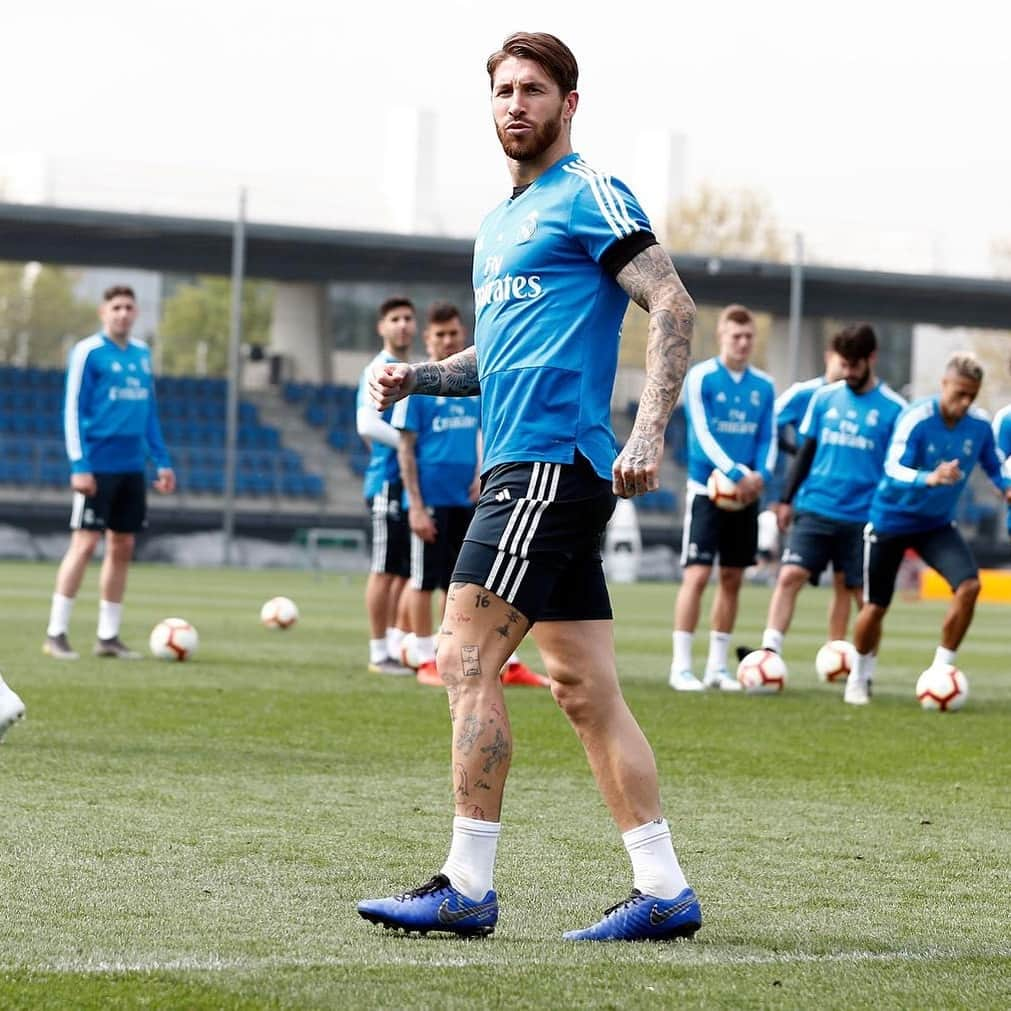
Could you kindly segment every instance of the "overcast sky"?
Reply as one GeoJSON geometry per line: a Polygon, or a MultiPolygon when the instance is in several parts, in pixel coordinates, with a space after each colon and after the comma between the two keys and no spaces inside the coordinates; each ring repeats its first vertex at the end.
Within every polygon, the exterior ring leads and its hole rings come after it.
{"type": "Polygon", "coordinates": [[[589,161],[636,185],[632,140],[642,130],[662,127],[685,134],[687,190],[704,181],[764,192],[785,229],[804,231],[814,259],[860,266],[988,274],[990,241],[1011,236],[1011,133],[1009,123],[1011,6],[974,0],[953,4],[853,0],[834,4],[786,2],[616,2],[533,0],[527,5],[446,0],[370,3],[253,2],[172,0],[22,3],[4,4],[0,69],[0,156],[26,151],[90,163],[111,192],[138,193],[152,177],[136,166],[178,165],[177,201],[180,214],[195,186],[222,194],[222,216],[235,186],[249,184],[251,216],[263,215],[304,223],[318,205],[319,225],[360,227],[347,205],[384,227],[377,201],[391,108],[419,105],[438,110],[439,219],[454,234],[469,234],[509,185],[490,122],[484,59],[512,29],[553,31],[571,46],[579,61],[581,102],[574,128],[574,144],[589,161]]]}

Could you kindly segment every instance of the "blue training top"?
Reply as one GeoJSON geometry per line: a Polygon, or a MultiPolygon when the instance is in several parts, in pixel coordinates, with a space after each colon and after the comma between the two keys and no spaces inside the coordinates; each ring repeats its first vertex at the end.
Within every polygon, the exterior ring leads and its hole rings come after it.
{"type": "Polygon", "coordinates": [[[1011,478],[1001,476],[1001,460],[996,449],[990,421],[984,411],[973,407],[953,426],[949,427],[942,418],[939,405],[939,396],[914,401],[899,417],[885,460],[885,473],[877,485],[871,505],[870,520],[876,531],[884,533],[910,533],[931,529],[953,521],[958,500],[977,461],[1000,490],[1011,487],[1011,478]],[[959,481],[951,485],[926,486],[927,477],[941,462],[958,459],[962,476],[959,481]]]}
{"type": "Polygon", "coordinates": [[[392,424],[398,429],[416,432],[415,452],[421,496],[426,506],[471,506],[470,489],[477,472],[480,405],[478,397],[452,397],[419,395],[407,397],[394,405],[392,424]]]}
{"type": "Polygon", "coordinates": [[[158,420],[149,349],[143,341],[131,338],[123,348],[104,333],[100,332],[76,343],[69,354],[65,383],[64,426],[66,447],[72,473],[118,473],[144,471],[149,456],[160,470],[170,468],[171,463],[158,420]]]}
{"type": "MultiPolygon", "coordinates": [[[[400,473],[396,447],[389,446],[376,440],[372,440],[369,462],[365,473],[363,485],[363,497],[368,501],[380,493],[385,482],[397,482],[400,478],[400,473]]],[[[396,363],[401,360],[381,350],[362,372],[357,392],[356,409],[366,407],[377,410],[368,392],[368,380],[373,367],[378,364],[396,363]]],[[[380,413],[383,420],[390,423],[393,413],[393,406],[380,413]]]]}
{"type": "Polygon", "coordinates": [[[782,436],[786,428],[791,427],[798,431],[811,400],[815,393],[826,384],[826,378],[822,375],[811,379],[794,383],[775,399],[774,406],[776,431],[778,436],[782,436]]]}
{"type": "Polygon", "coordinates": [[[886,454],[896,421],[907,404],[905,400],[881,381],[863,393],[855,393],[844,380],[822,387],[813,397],[798,431],[799,439],[817,439],[817,447],[810,471],[800,487],[795,502],[796,511],[808,511],[840,521],[866,523],[875,487],[880,479],[886,454]]]}
{"type": "Polygon", "coordinates": [[[609,479],[617,450],[611,424],[611,397],[616,371],[621,323],[629,297],[600,262],[610,245],[635,232],[650,230],[649,221],[625,184],[588,166],[576,153],[561,158],[523,191],[499,205],[484,220],[475,243],[473,274],[476,314],[475,338],[481,393],[482,428],[485,441],[483,471],[505,462],[572,462],[577,451],[588,459],[599,476],[609,479]]]}

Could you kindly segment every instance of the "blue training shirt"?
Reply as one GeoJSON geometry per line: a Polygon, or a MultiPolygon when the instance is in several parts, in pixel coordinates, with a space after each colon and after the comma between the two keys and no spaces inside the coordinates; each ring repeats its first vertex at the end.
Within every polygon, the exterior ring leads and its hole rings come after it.
{"type": "Polygon", "coordinates": [[[123,348],[104,333],[100,332],[76,343],[70,352],[65,381],[64,426],[66,447],[72,473],[119,473],[143,471],[150,457],[160,470],[170,468],[171,463],[158,420],[149,349],[143,341],[131,338],[123,348]]]}
{"type": "MultiPolygon", "coordinates": [[[[385,482],[397,482],[400,478],[400,473],[396,447],[388,446],[376,440],[372,440],[369,462],[365,473],[363,485],[363,498],[370,500],[380,493],[385,482]]],[[[356,409],[366,407],[377,410],[368,392],[368,378],[375,365],[399,362],[397,358],[381,350],[362,372],[357,392],[356,409]]],[[[389,423],[395,409],[391,406],[381,413],[382,419],[389,423]]]]}
{"type": "Polygon", "coordinates": [[[786,429],[791,427],[798,432],[811,400],[815,393],[826,384],[826,378],[822,375],[811,379],[794,383],[775,399],[774,406],[777,437],[782,437],[786,429]]]}
{"type": "Polygon", "coordinates": [[[953,521],[958,500],[977,461],[1000,490],[1011,487],[1011,479],[1001,476],[1001,461],[996,448],[990,422],[985,412],[973,407],[951,428],[945,423],[940,412],[939,399],[937,395],[913,402],[899,417],[885,460],[885,472],[877,486],[871,505],[870,520],[876,531],[884,533],[909,533],[931,529],[953,521]],[[927,477],[941,462],[958,459],[962,476],[954,485],[926,486],[927,477]]]}
{"type": "Polygon", "coordinates": [[[477,472],[480,413],[480,397],[452,397],[419,395],[408,397],[395,404],[392,423],[396,428],[417,433],[415,451],[421,495],[426,506],[471,506],[470,489],[477,472]]]}
{"type": "Polygon", "coordinates": [[[485,441],[484,472],[504,462],[572,462],[577,451],[589,460],[598,475],[609,480],[617,449],[611,425],[611,397],[617,366],[620,327],[629,297],[600,262],[610,245],[636,232],[650,230],[649,221],[625,184],[591,168],[574,152],[560,159],[518,195],[501,203],[483,221],[475,243],[473,274],[476,316],[475,339],[481,394],[482,427],[485,441]]]}
{"type": "MultiPolygon", "coordinates": [[[[1005,478],[1011,480],[1011,403],[998,411],[995,415],[993,421],[993,429],[997,451],[1004,456],[1003,471],[1005,478]]],[[[1008,507],[1006,515],[1007,527],[1011,534],[1011,507],[1008,507]]]]}
{"type": "Polygon", "coordinates": [[[750,470],[758,471],[768,486],[775,466],[777,449],[774,433],[774,384],[767,374],[749,365],[738,378],[729,371],[718,356],[694,365],[688,372],[684,384],[688,438],[688,480],[698,490],[705,485],[712,470],[716,467],[733,481],[738,481],[750,470]]]}
{"type": "Polygon", "coordinates": [[[907,405],[904,399],[880,381],[872,388],[858,395],[843,381],[839,381],[823,387],[812,397],[798,432],[799,439],[817,439],[817,447],[810,471],[800,487],[795,502],[796,510],[811,512],[844,522],[867,522],[871,500],[883,469],[885,457],[897,418],[907,405]]]}

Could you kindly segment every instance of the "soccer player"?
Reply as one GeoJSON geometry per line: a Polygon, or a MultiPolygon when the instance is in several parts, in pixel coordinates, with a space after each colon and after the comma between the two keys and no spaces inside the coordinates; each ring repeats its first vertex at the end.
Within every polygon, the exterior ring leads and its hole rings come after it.
{"type": "Polygon", "coordinates": [[[972,407],[984,376],[979,359],[969,352],[957,352],[948,359],[942,376],[940,394],[915,401],[900,415],[886,456],[884,474],[875,490],[865,535],[865,601],[856,621],[853,643],[857,652],[856,665],[847,680],[843,701],[856,706],[869,703],[868,681],[874,652],[893,593],[896,574],[906,549],[912,548],[951,585],[954,596],[942,626],[940,641],[931,665],[953,665],[956,653],[971,623],[980,585],[975,559],[954,522],[954,509],[977,461],[1007,501],[1011,501],[1011,477],[1001,475],[1002,458],[997,449],[989,419],[983,411],[972,407]]]}
{"type": "MultiPolygon", "coordinates": [[[[790,528],[761,646],[782,654],[784,638],[792,619],[798,594],[808,581],[815,583],[829,561],[858,606],[862,605],[863,529],[869,516],[870,502],[883,469],[884,460],[896,419],[907,403],[876,376],[877,337],[868,324],[854,324],[834,335],[830,351],[839,359],[842,378],[815,391],[798,430],[799,449],[776,511],[781,529],[790,528]]],[[[840,629],[830,626],[831,639],[845,638],[846,620],[840,629]]]]}
{"type": "MultiPolygon", "coordinates": [[[[775,400],[777,442],[784,461],[796,454],[798,447],[798,431],[812,397],[824,385],[843,379],[840,357],[831,349],[831,338],[824,352],[825,370],[823,374],[812,379],[794,383],[775,400]]],[[[833,591],[828,607],[828,640],[846,639],[851,603],[851,594],[846,585],[844,572],[833,570],[833,591]]]]}
{"type": "Polygon", "coordinates": [[[64,426],[73,492],[70,544],[58,571],[43,651],[57,660],[76,660],[78,656],[69,643],[67,632],[74,602],[89,562],[104,531],[105,552],[100,575],[100,601],[95,656],[139,660],[140,654],[127,647],[119,636],[128,569],[134,551],[136,534],[146,526],[146,463],[150,456],[158,469],[153,488],[164,495],[174,492],[176,481],[158,419],[149,349],[145,343],[129,336],[138,312],[133,289],[119,284],[106,290],[99,308],[101,331],[76,343],[70,353],[66,376],[64,426]]]}
{"type": "Polygon", "coordinates": [[[410,569],[409,529],[404,512],[405,505],[398,459],[399,432],[390,424],[392,408],[381,413],[377,411],[368,394],[368,377],[373,365],[407,361],[416,331],[416,317],[413,303],[405,297],[395,296],[384,301],[378,311],[377,332],[382,340],[382,349],[363,371],[358,390],[356,418],[358,433],[370,448],[370,458],[364,480],[363,494],[372,519],[373,538],[371,567],[366,586],[365,600],[370,629],[368,670],[373,673],[391,675],[412,675],[412,671],[399,662],[400,644],[403,632],[398,630],[397,606],[410,569]]]}
{"type": "Polygon", "coordinates": [[[498,670],[531,627],[552,684],[552,693],[581,740],[601,793],[621,833],[633,866],[634,889],[596,924],[564,935],[575,941],[657,939],[691,935],[701,924],[699,905],[678,863],[660,804],[656,764],[650,746],[623,699],[617,677],[610,607],[599,548],[617,494],[628,498],[657,488],[665,427],[677,398],[690,351],[694,306],[633,195],[621,182],[591,167],[571,147],[571,124],[579,102],[576,59],[558,38],[544,33],[515,33],[488,60],[493,120],[513,180],[513,193],[484,220],[476,239],[474,265],[476,316],[475,346],[436,364],[389,365],[373,374],[373,393],[381,407],[406,395],[481,396],[484,453],[481,497],[454,572],[436,661],[449,695],[456,814],[449,854],[439,874],[417,889],[389,898],[362,901],[358,912],[370,921],[407,930],[490,934],[499,916],[493,876],[504,784],[513,754],[512,734],[498,670]],[[610,412],[621,322],[629,295],[650,314],[645,386],[631,436],[617,459],[610,412]]]}
{"type": "Polygon", "coordinates": [[[7,730],[18,720],[23,718],[25,713],[25,705],[21,699],[6,683],[2,676],[0,676],[0,741],[2,741],[7,730]]]}
{"type": "Polygon", "coordinates": [[[707,687],[728,691],[741,690],[737,680],[727,671],[727,655],[737,613],[739,594],[745,569],[756,563],[758,528],[758,500],[775,467],[774,386],[769,376],[749,365],[756,333],[752,313],[741,305],[730,305],[721,312],[717,326],[718,355],[691,367],[685,382],[685,398],[688,427],[688,476],[681,560],[683,581],[675,603],[672,662],[669,675],[669,687],[679,691],[701,691],[707,687]],[[712,608],[708,657],[702,681],[692,671],[691,648],[700,613],[701,600],[717,557],[720,563],[718,584],[712,608]],[[738,492],[747,505],[737,513],[720,509],[708,497],[705,485],[714,467],[737,483],[738,492]]]}

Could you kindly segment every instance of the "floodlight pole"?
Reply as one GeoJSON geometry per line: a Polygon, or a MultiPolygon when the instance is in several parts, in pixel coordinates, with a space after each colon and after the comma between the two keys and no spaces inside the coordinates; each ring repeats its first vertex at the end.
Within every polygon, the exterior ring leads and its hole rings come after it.
{"type": "Polygon", "coordinates": [[[797,232],[794,237],[794,253],[791,267],[789,320],[788,335],[788,364],[790,383],[796,382],[799,377],[798,363],[801,325],[803,309],[803,276],[804,242],[802,233],[797,232]]]}
{"type": "Polygon", "coordinates": [[[242,290],[245,266],[245,236],[246,190],[243,186],[239,192],[238,211],[233,230],[230,322],[228,356],[228,370],[223,517],[223,534],[224,562],[226,566],[232,565],[235,515],[235,485],[238,433],[238,415],[240,376],[240,349],[242,337],[242,290]]]}

